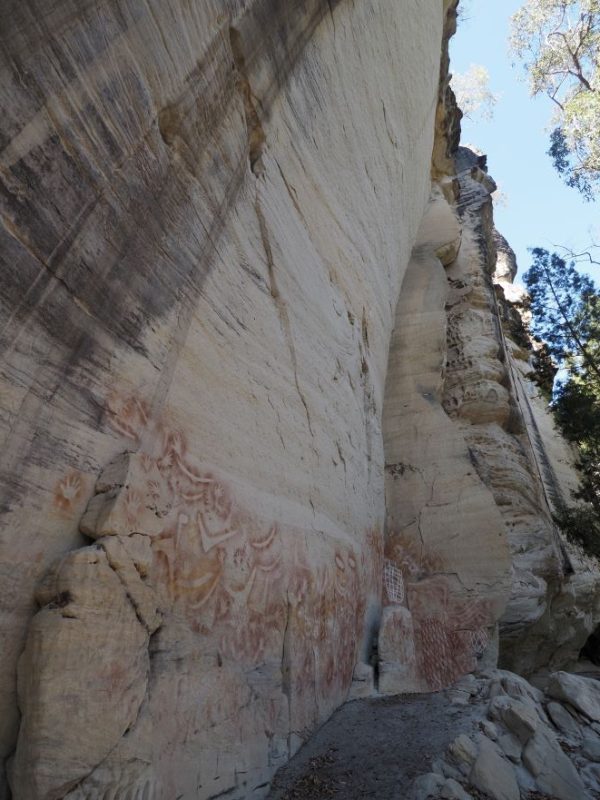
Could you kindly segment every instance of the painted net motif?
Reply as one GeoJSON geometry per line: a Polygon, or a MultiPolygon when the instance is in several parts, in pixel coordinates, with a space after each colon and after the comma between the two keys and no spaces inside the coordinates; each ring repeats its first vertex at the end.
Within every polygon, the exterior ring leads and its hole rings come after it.
{"type": "Polygon", "coordinates": [[[405,596],[405,590],[404,579],[401,571],[390,561],[386,559],[384,565],[384,583],[387,596],[390,602],[400,604],[404,602],[405,596]]]}

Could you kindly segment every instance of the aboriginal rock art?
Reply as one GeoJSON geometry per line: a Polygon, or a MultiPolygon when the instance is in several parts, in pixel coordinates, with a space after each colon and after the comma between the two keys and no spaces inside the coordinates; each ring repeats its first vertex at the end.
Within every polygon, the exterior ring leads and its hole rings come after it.
{"type": "MultiPolygon", "coordinates": [[[[114,520],[115,531],[150,535],[153,557],[148,579],[159,595],[163,608],[183,619],[194,633],[212,638],[221,658],[251,667],[278,653],[284,648],[284,683],[291,698],[314,691],[316,707],[333,694],[348,691],[361,639],[367,594],[374,594],[381,581],[382,537],[377,529],[367,531],[360,556],[348,545],[334,547],[313,567],[304,536],[273,521],[265,522],[237,504],[231,484],[211,471],[190,452],[186,435],[161,417],[154,420],[146,403],[135,396],[121,397],[113,393],[106,402],[110,427],[130,441],[137,452],[129,455],[125,477],[115,480],[100,478],[95,499],[110,504],[111,511],[94,517],[114,520]]],[[[90,536],[108,532],[85,529],[90,536]]]]}
{"type": "Polygon", "coordinates": [[[384,567],[384,604],[389,605],[401,605],[407,607],[412,617],[417,668],[425,689],[434,691],[449,685],[459,677],[475,668],[476,658],[481,656],[489,643],[488,627],[492,625],[494,620],[491,603],[483,598],[471,598],[458,591],[455,582],[449,574],[444,574],[444,566],[439,557],[406,535],[390,535],[387,540],[384,567]]]}
{"type": "Polygon", "coordinates": [[[54,491],[54,506],[57,511],[67,514],[73,511],[77,503],[84,495],[86,489],[84,476],[74,470],[70,470],[56,485],[54,491]]]}
{"type": "MultiPolygon", "coordinates": [[[[120,791],[119,747],[129,748],[140,764],[147,764],[150,729],[183,754],[193,741],[201,751],[211,748],[218,763],[220,731],[241,715],[274,767],[347,697],[362,641],[369,604],[379,604],[383,557],[381,529],[374,527],[364,532],[362,547],[352,546],[344,535],[324,537],[323,532],[301,529],[251,511],[237,497],[243,493],[231,480],[196,456],[185,432],[172,422],[168,411],[156,416],[142,398],[112,393],[106,402],[106,422],[124,441],[124,449],[103,468],[80,522],[80,530],[96,543],[67,554],[39,594],[42,610],[34,622],[46,636],[43,662],[32,656],[25,665],[27,686],[43,685],[51,672],[56,649],[91,652],[95,626],[78,628],[79,638],[62,645],[54,643],[68,635],[65,619],[80,613],[92,619],[104,610],[93,599],[110,597],[118,619],[125,614],[136,632],[136,652],[101,645],[78,671],[77,705],[91,717],[96,713],[91,703],[98,694],[123,709],[122,692],[133,710],[121,726],[111,727],[104,750],[113,754],[102,766],[95,754],[80,758],[76,744],[84,734],[73,727],[74,743],[59,771],[79,781],[86,775],[82,796],[92,796],[95,783],[120,791]],[[124,682],[129,674],[122,658],[139,674],[139,691],[133,697],[124,682]],[[171,663],[164,642],[181,642],[184,655],[171,663]],[[48,611],[63,603],[52,617],[59,636],[46,635],[48,611]],[[103,580],[102,592],[94,585],[98,575],[103,580]],[[76,606],[85,597],[85,607],[76,606]]],[[[89,489],[83,477],[70,471],[56,485],[53,503],[59,511],[82,507],[89,489]]],[[[25,725],[19,737],[19,781],[29,781],[25,769],[28,749],[39,744],[25,725]]],[[[177,762],[164,771],[158,761],[150,780],[175,793],[177,762]]],[[[55,758],[50,745],[43,739],[40,759],[55,758]]],[[[50,729],[55,711],[49,706],[40,712],[50,729]]],[[[103,629],[109,640],[116,623],[112,622],[103,629]]],[[[104,711],[111,719],[116,712],[109,704],[104,711]]],[[[204,780],[211,769],[204,765],[204,780]]]]}
{"type": "Polygon", "coordinates": [[[122,486],[115,502],[124,504],[123,516],[129,531],[151,535],[153,560],[149,578],[161,596],[163,605],[185,619],[194,632],[207,635],[219,627],[219,646],[223,656],[247,663],[255,663],[264,657],[274,633],[282,631],[285,621],[285,602],[282,598],[283,579],[281,537],[277,524],[264,525],[235,504],[231,487],[203,466],[189,451],[185,434],[162,420],[152,419],[144,402],[134,397],[119,398],[113,394],[107,403],[111,427],[137,445],[134,466],[128,470],[126,485],[122,486]],[[145,525],[148,510],[161,521],[158,527],[145,525]]]}

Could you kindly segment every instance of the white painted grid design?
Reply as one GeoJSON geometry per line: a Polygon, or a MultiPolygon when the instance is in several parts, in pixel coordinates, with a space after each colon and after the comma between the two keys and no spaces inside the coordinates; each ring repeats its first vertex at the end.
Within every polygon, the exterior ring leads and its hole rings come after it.
{"type": "Polygon", "coordinates": [[[385,560],[384,565],[384,584],[389,601],[393,603],[404,603],[405,593],[404,579],[401,571],[389,560],[385,560]]]}

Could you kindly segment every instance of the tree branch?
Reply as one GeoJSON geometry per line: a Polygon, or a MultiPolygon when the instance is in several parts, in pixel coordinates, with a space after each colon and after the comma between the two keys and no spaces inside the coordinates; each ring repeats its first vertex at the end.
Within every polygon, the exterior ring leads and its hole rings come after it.
{"type": "Polygon", "coordinates": [[[564,112],[564,107],[561,102],[557,99],[556,98],[555,94],[557,93],[558,89],[553,92],[548,91],[547,94],[550,99],[564,112]]]}
{"type": "MultiPolygon", "coordinates": [[[[562,249],[568,256],[574,260],[586,257],[589,261],[589,263],[600,266],[600,261],[593,259],[589,251],[583,251],[580,253],[576,253],[570,249],[562,245],[557,244],[553,244],[553,246],[562,249]]],[[[598,247],[597,245],[593,245],[592,248],[598,247]]]]}
{"type": "Polygon", "coordinates": [[[577,332],[562,305],[557,294],[550,274],[546,265],[542,264],[542,268],[546,277],[548,284],[561,315],[572,338],[579,350],[583,358],[589,367],[595,374],[600,382],[600,369],[589,352],[586,346],[581,340],[577,332]]]}
{"type": "Polygon", "coordinates": [[[583,73],[583,69],[578,54],[579,49],[582,44],[581,40],[575,51],[571,48],[567,35],[562,31],[554,31],[548,35],[551,36],[557,36],[563,39],[565,48],[575,68],[575,70],[568,69],[569,74],[578,79],[581,84],[588,90],[593,92],[595,91],[583,73]]]}

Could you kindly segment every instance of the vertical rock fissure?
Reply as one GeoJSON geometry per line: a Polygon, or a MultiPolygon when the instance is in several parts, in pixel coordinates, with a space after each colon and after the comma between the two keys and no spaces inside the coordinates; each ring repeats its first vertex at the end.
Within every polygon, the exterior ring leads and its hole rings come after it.
{"type": "Polygon", "coordinates": [[[248,152],[251,170],[257,176],[261,174],[263,170],[261,159],[266,137],[257,108],[257,101],[252,91],[246,68],[242,37],[239,31],[234,27],[229,28],[231,48],[237,73],[237,85],[243,99],[248,141],[248,152]]]}
{"type": "Polygon", "coordinates": [[[292,732],[292,698],[291,675],[291,648],[290,639],[291,633],[290,626],[292,611],[292,607],[288,593],[286,593],[286,610],[285,625],[282,638],[281,673],[281,687],[287,703],[289,727],[288,738],[288,752],[291,752],[291,743],[290,739],[292,732]]]}

